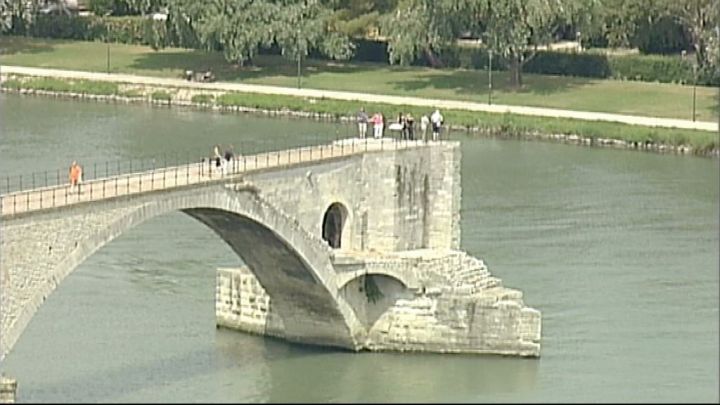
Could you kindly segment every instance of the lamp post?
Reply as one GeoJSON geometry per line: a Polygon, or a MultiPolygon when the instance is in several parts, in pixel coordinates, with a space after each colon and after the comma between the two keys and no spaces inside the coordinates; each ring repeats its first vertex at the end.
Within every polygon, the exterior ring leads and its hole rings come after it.
{"type": "Polygon", "coordinates": [[[696,119],[696,94],[697,72],[697,64],[693,62],[693,93],[692,114],[692,121],[694,122],[696,119]]]}
{"type": "Polygon", "coordinates": [[[489,52],[488,54],[489,58],[488,69],[488,104],[491,105],[492,101],[492,66],[493,50],[489,48],[489,52]]]}
{"type": "MultiPolygon", "coordinates": [[[[697,64],[694,62],[690,62],[692,63],[693,77],[692,103],[692,121],[695,121],[696,115],[696,93],[697,71],[697,64]]],[[[684,61],[687,55],[687,51],[682,49],[681,54],[684,61]]]]}
{"type": "Polygon", "coordinates": [[[301,10],[299,18],[299,22],[297,30],[296,48],[297,52],[297,73],[298,77],[297,82],[298,89],[302,88],[301,87],[301,78],[302,74],[301,67],[302,54],[301,47],[301,38],[303,23],[303,17],[305,9],[305,5],[304,2],[301,10]]]}
{"type": "MultiPolygon", "coordinates": [[[[299,46],[298,45],[297,65],[297,86],[299,90],[301,87],[301,54],[299,50],[299,46]]],[[[298,39],[299,37],[299,32],[298,34],[298,39]]]]}
{"type": "MultiPolygon", "coordinates": [[[[106,52],[106,70],[107,74],[110,74],[110,44],[109,39],[106,34],[105,40],[107,45],[106,52]]],[[[109,11],[104,14],[105,19],[106,18],[113,12],[109,11]]]]}
{"type": "MultiPolygon", "coordinates": [[[[716,26],[717,42],[717,46],[716,50],[718,53],[716,56],[716,68],[720,70],[720,21],[716,26]]],[[[720,136],[720,86],[716,86],[718,87],[718,112],[717,110],[718,118],[718,136],[720,136]]],[[[716,70],[716,74],[720,74],[717,72],[716,70]]]]}

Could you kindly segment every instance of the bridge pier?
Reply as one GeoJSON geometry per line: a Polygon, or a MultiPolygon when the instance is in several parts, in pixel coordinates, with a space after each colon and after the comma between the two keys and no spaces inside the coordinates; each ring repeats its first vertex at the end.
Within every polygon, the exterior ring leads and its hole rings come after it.
{"type": "MultiPolygon", "coordinates": [[[[461,251],[419,250],[378,254],[339,252],[334,259],[335,268],[339,275],[339,294],[350,304],[367,331],[367,337],[360,349],[375,351],[408,351],[450,353],[480,353],[539,357],[541,324],[540,312],[524,305],[520,291],[503,287],[500,280],[492,276],[483,262],[461,251]]],[[[247,267],[235,268],[217,269],[216,303],[217,326],[258,334],[284,338],[284,319],[273,309],[273,302],[247,267]]],[[[312,338],[303,343],[314,343],[312,338]]]]}
{"type": "Polygon", "coordinates": [[[16,399],[17,382],[15,379],[7,377],[3,374],[4,375],[0,375],[0,403],[15,403],[16,399]]]}

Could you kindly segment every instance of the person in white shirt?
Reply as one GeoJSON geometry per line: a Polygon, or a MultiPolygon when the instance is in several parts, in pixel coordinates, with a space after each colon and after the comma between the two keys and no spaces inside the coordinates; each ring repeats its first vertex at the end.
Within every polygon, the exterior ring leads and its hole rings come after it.
{"type": "Polygon", "coordinates": [[[433,136],[433,141],[437,141],[439,137],[442,124],[444,119],[438,109],[436,109],[432,114],[430,118],[431,124],[432,122],[433,136]]]}
{"type": "Polygon", "coordinates": [[[426,117],[428,116],[424,114],[423,115],[420,119],[420,132],[422,132],[423,142],[427,142],[427,127],[430,126],[430,118],[426,117]]]}
{"type": "Polygon", "coordinates": [[[420,127],[422,134],[422,140],[427,143],[427,130],[430,123],[430,121],[427,115],[422,115],[420,122],[420,127]]]}

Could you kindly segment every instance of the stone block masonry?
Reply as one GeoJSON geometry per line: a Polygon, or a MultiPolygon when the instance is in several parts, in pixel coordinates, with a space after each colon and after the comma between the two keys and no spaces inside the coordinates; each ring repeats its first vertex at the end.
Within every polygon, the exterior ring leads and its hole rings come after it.
{"type": "Polygon", "coordinates": [[[0,379],[0,403],[15,403],[16,398],[17,382],[15,379],[9,378],[1,374],[0,379]]]}
{"type": "MultiPolygon", "coordinates": [[[[416,250],[386,254],[351,253],[345,251],[334,260],[336,271],[347,279],[339,293],[345,296],[367,329],[367,338],[361,349],[373,351],[414,351],[421,352],[493,354],[540,357],[541,321],[540,312],[524,305],[521,291],[503,287],[499,279],[492,276],[483,262],[461,251],[416,250]],[[380,290],[387,295],[380,305],[368,299],[364,293],[355,288],[363,277],[376,278],[380,290]],[[387,279],[399,280],[404,286],[401,290],[388,288],[387,279]]],[[[283,321],[272,307],[272,301],[247,267],[217,269],[216,317],[218,326],[264,335],[283,337],[283,321]]]]}

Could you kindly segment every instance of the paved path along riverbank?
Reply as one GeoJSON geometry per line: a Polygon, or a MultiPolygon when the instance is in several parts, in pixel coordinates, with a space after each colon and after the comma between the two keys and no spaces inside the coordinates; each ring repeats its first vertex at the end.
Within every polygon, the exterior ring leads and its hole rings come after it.
{"type": "Polygon", "coordinates": [[[432,108],[464,110],[497,113],[509,113],[536,116],[625,123],[626,124],[654,127],[676,128],[709,131],[718,131],[718,122],[697,121],[641,116],[520,106],[498,105],[450,100],[419,98],[325,90],[288,88],[284,87],[221,82],[207,83],[189,82],[185,80],[121,74],[116,74],[1,65],[0,73],[47,77],[90,80],[147,85],[200,89],[215,91],[230,91],[343,100],[350,101],[383,103],[397,105],[408,105],[432,108]]]}

